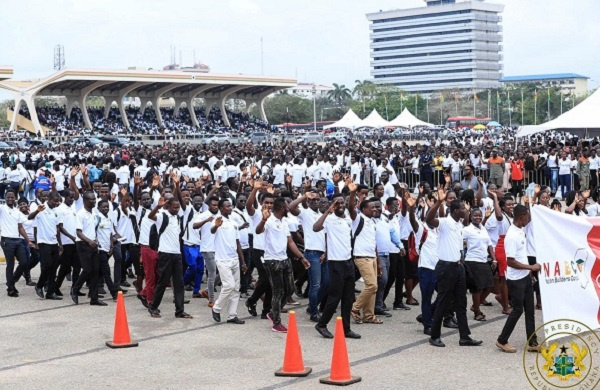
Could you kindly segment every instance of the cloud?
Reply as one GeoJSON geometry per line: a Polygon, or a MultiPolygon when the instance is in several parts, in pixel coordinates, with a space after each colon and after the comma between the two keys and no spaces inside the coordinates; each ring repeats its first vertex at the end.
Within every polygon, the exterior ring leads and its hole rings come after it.
{"type": "Polygon", "coordinates": [[[237,13],[241,13],[243,14],[247,13],[258,14],[261,9],[258,3],[252,0],[229,0],[229,8],[233,11],[237,13]]]}

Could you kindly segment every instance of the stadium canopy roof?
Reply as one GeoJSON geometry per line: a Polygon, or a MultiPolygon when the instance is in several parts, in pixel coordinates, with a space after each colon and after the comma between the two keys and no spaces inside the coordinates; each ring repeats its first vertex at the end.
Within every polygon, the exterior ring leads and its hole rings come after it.
{"type": "Polygon", "coordinates": [[[4,80],[9,79],[13,76],[13,68],[9,66],[0,65],[0,81],[4,80]]]}
{"type": "Polygon", "coordinates": [[[522,137],[531,135],[537,133],[552,130],[561,130],[582,136],[585,135],[596,136],[600,135],[600,112],[598,109],[600,106],[600,89],[599,89],[578,105],[554,119],[548,122],[538,125],[533,125],[521,126],[516,133],[517,137],[522,137]]]}
{"type": "Polygon", "coordinates": [[[423,121],[417,118],[405,107],[401,114],[400,114],[388,124],[391,126],[402,127],[408,128],[420,126],[429,127],[434,127],[434,125],[423,121]]]}
{"type": "Polygon", "coordinates": [[[561,73],[557,74],[548,74],[530,75],[508,76],[501,78],[500,82],[515,82],[538,81],[544,80],[563,79],[568,79],[572,78],[583,79],[589,79],[589,77],[573,73],[561,73]]]}
{"type": "MultiPolygon", "coordinates": [[[[259,76],[214,74],[176,71],[132,70],[105,70],[65,69],[54,74],[47,78],[35,81],[16,81],[10,80],[0,81],[0,87],[14,92],[16,114],[22,103],[27,105],[31,114],[31,119],[35,126],[41,128],[35,110],[35,98],[47,96],[64,96],[67,100],[67,116],[77,104],[82,111],[85,127],[92,128],[84,101],[91,96],[100,96],[106,99],[105,115],[108,115],[112,103],[116,102],[125,126],[130,127],[126,116],[124,98],[140,98],[142,111],[150,102],[155,109],[159,125],[164,126],[159,108],[159,101],[163,98],[174,98],[176,110],[184,102],[188,108],[194,125],[198,127],[198,121],[193,109],[192,101],[197,98],[204,98],[207,108],[216,105],[224,113],[226,99],[240,99],[246,101],[246,109],[254,104],[258,105],[261,118],[266,121],[263,103],[267,96],[279,90],[296,86],[296,79],[259,76]]],[[[226,115],[222,115],[226,126],[230,125],[226,115]]],[[[15,127],[13,122],[10,129],[15,127]]]]}

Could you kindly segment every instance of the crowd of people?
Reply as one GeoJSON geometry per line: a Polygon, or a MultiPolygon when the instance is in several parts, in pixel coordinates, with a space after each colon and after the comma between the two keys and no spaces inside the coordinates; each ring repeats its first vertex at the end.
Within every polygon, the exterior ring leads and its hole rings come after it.
{"type": "MultiPolygon", "coordinates": [[[[213,106],[207,114],[205,107],[193,107],[198,121],[198,126],[194,126],[188,109],[184,107],[179,109],[176,115],[174,107],[161,107],[160,110],[163,121],[163,126],[159,125],[155,110],[149,106],[142,112],[139,106],[129,105],[125,109],[129,125],[128,129],[124,124],[119,109],[112,106],[106,116],[104,107],[87,107],[88,113],[93,129],[101,134],[112,135],[130,135],[135,134],[146,135],[169,134],[193,134],[221,132],[227,130],[234,130],[242,132],[262,131],[271,129],[268,123],[247,113],[227,110],[227,115],[231,125],[228,129],[225,125],[219,108],[213,106]]],[[[63,136],[67,135],[80,136],[87,131],[91,134],[91,130],[86,130],[81,109],[77,106],[73,107],[68,117],[66,107],[55,104],[46,106],[36,106],[36,112],[41,124],[52,130],[51,136],[63,136]]],[[[27,107],[21,107],[19,113],[29,119],[31,116],[27,107]]]]}
{"type": "Polygon", "coordinates": [[[193,318],[183,308],[193,300],[206,300],[215,321],[240,324],[239,299],[249,314],[269,321],[272,332],[286,332],[281,314],[308,298],[307,318],[324,338],[333,337],[327,326],[337,309],[341,314],[346,338],[361,338],[353,324],[383,324],[386,318],[413,309],[432,345],[442,348],[441,327],[459,328],[461,347],[482,344],[469,336],[467,292],[472,294],[470,310],[475,321],[486,321],[486,312],[507,314],[506,324],[495,345],[507,353],[517,351],[508,341],[519,318],[525,312],[528,350],[537,351],[534,310],[542,306],[535,275],[539,271],[529,213],[531,207],[545,207],[578,215],[598,215],[598,140],[583,140],[567,134],[547,133],[518,141],[511,130],[479,132],[457,131],[452,137],[434,138],[415,144],[348,140],[308,144],[300,142],[191,145],[139,145],[99,149],[77,146],[15,150],[1,156],[0,185],[0,237],[6,261],[7,293],[18,298],[21,278],[43,299],[60,300],[65,293],[77,305],[87,296],[91,305],[105,306],[105,293],[115,298],[132,286],[141,304],[153,318],[161,318],[165,289],[173,288],[176,318],[193,318]],[[31,275],[39,263],[40,275],[35,283],[31,275]],[[565,207],[556,197],[565,198],[565,207]]]}

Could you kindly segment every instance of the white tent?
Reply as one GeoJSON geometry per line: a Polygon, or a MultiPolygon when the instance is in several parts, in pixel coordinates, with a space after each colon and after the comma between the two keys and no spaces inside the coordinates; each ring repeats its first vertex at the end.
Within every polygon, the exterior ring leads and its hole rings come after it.
{"type": "Polygon", "coordinates": [[[406,107],[398,116],[394,120],[390,121],[389,125],[397,127],[403,127],[407,128],[419,126],[430,127],[434,127],[434,125],[420,120],[413,115],[406,107]]]}
{"type": "Polygon", "coordinates": [[[353,129],[357,128],[362,127],[362,120],[356,115],[352,109],[349,109],[348,111],[341,119],[334,123],[323,127],[324,129],[335,128],[346,128],[353,129]]]}
{"type": "Polygon", "coordinates": [[[389,122],[381,117],[379,113],[378,113],[376,109],[374,109],[362,122],[361,127],[365,127],[380,128],[384,127],[389,126],[389,122]]]}
{"type": "Polygon", "coordinates": [[[535,125],[521,126],[518,130],[517,137],[522,137],[531,135],[540,132],[552,130],[563,130],[575,134],[583,135],[587,133],[591,135],[596,135],[600,134],[600,89],[569,111],[550,121],[540,125],[535,125]]]}

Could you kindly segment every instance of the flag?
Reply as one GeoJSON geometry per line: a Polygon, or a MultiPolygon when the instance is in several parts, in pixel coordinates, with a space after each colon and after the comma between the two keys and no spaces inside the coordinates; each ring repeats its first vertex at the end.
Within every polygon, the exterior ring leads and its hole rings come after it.
{"type": "Polygon", "coordinates": [[[552,101],[551,100],[550,92],[550,88],[548,88],[547,93],[548,102],[552,101]]]}
{"type": "Polygon", "coordinates": [[[568,319],[580,322],[594,329],[600,328],[600,218],[579,217],[554,211],[542,206],[532,207],[531,215],[532,231],[534,237],[537,261],[542,267],[538,277],[543,302],[545,302],[543,310],[543,319],[545,323],[555,320],[568,319]],[[547,239],[552,236],[558,239],[547,239]]]}
{"type": "Polygon", "coordinates": [[[401,93],[400,97],[402,102],[403,101],[404,101],[405,98],[403,93],[401,93]]]}
{"type": "Polygon", "coordinates": [[[477,102],[481,101],[480,100],[478,97],[477,93],[474,93],[474,100],[477,102]]]}
{"type": "Polygon", "coordinates": [[[501,102],[500,95],[499,96],[499,91],[497,91],[497,101],[498,103],[501,102]]]}
{"type": "Polygon", "coordinates": [[[440,96],[440,102],[444,102],[444,95],[441,91],[440,96]]]}
{"type": "Polygon", "coordinates": [[[536,88],[534,91],[534,100],[537,101],[538,97],[537,90],[536,88]]]}

